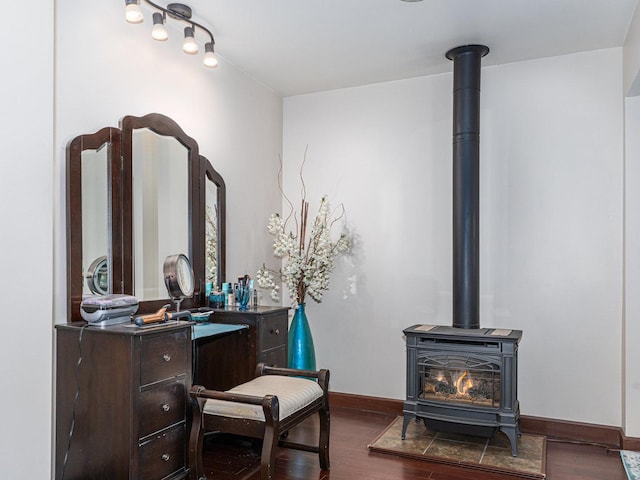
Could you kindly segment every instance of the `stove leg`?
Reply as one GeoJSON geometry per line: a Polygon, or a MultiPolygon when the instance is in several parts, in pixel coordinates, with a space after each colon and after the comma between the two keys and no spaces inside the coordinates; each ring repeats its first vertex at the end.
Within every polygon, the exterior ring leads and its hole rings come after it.
{"type": "Polygon", "coordinates": [[[517,426],[501,426],[500,429],[502,432],[506,434],[509,439],[512,449],[512,456],[517,458],[518,454],[518,449],[517,440],[520,435],[519,429],[519,425],[517,426]]]}
{"type": "Polygon", "coordinates": [[[415,418],[415,416],[406,414],[404,414],[403,420],[403,424],[401,438],[403,440],[405,440],[406,435],[406,431],[409,423],[412,418],[415,418]]]}

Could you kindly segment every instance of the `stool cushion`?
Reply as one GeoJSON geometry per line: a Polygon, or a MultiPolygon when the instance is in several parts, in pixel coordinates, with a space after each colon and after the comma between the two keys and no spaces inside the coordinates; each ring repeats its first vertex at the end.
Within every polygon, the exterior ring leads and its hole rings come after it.
{"type": "MultiPolygon", "coordinates": [[[[262,375],[250,381],[235,387],[227,391],[228,393],[248,395],[262,397],[266,395],[274,395],[278,397],[279,405],[279,420],[284,419],[323,396],[323,391],[317,382],[304,378],[275,375],[262,375]]],[[[202,413],[235,418],[242,418],[261,421],[265,421],[262,405],[255,405],[207,398],[202,413]]]]}

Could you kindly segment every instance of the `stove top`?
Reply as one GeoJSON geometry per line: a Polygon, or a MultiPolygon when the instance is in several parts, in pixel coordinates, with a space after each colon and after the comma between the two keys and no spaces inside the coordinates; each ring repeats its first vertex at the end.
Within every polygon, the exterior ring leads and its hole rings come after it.
{"type": "Polygon", "coordinates": [[[519,340],[522,336],[522,330],[490,328],[468,329],[458,328],[450,326],[425,324],[417,324],[402,331],[405,333],[420,334],[424,333],[427,337],[433,335],[451,337],[493,338],[519,340]]]}

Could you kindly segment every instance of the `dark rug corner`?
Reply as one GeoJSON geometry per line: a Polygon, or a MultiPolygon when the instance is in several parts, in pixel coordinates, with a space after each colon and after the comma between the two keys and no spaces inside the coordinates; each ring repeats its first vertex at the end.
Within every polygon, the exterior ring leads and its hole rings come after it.
{"type": "Polygon", "coordinates": [[[505,435],[499,432],[490,438],[437,432],[427,429],[422,421],[411,421],[407,429],[405,441],[401,439],[403,417],[399,416],[368,447],[371,451],[476,469],[507,474],[524,478],[539,479],[546,479],[546,437],[537,435],[522,434],[518,441],[518,457],[512,457],[509,441],[505,435]]]}

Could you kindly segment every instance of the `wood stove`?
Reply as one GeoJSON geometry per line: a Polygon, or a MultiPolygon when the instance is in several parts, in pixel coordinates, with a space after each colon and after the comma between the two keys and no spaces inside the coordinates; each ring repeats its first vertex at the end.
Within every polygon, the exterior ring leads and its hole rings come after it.
{"type": "Polygon", "coordinates": [[[517,391],[517,351],[522,332],[518,330],[481,329],[479,319],[479,132],[480,110],[480,74],[481,60],[490,50],[484,45],[466,45],[449,50],[445,56],[454,62],[453,89],[453,261],[452,270],[453,313],[452,326],[416,325],[404,330],[407,344],[407,393],[404,405],[404,422],[402,436],[404,440],[408,423],[412,418],[424,420],[425,424],[432,429],[488,436],[499,430],[505,433],[510,441],[513,455],[517,457],[517,438],[520,433],[517,391]]]}
{"type": "Polygon", "coordinates": [[[517,456],[517,438],[520,434],[519,419],[520,415],[517,397],[517,350],[523,332],[516,330],[488,329],[461,330],[455,327],[427,325],[416,325],[404,330],[407,348],[407,368],[406,399],[403,410],[404,416],[402,435],[403,440],[410,419],[423,419],[429,429],[490,437],[497,429],[506,434],[510,441],[513,456],[517,456]]]}

